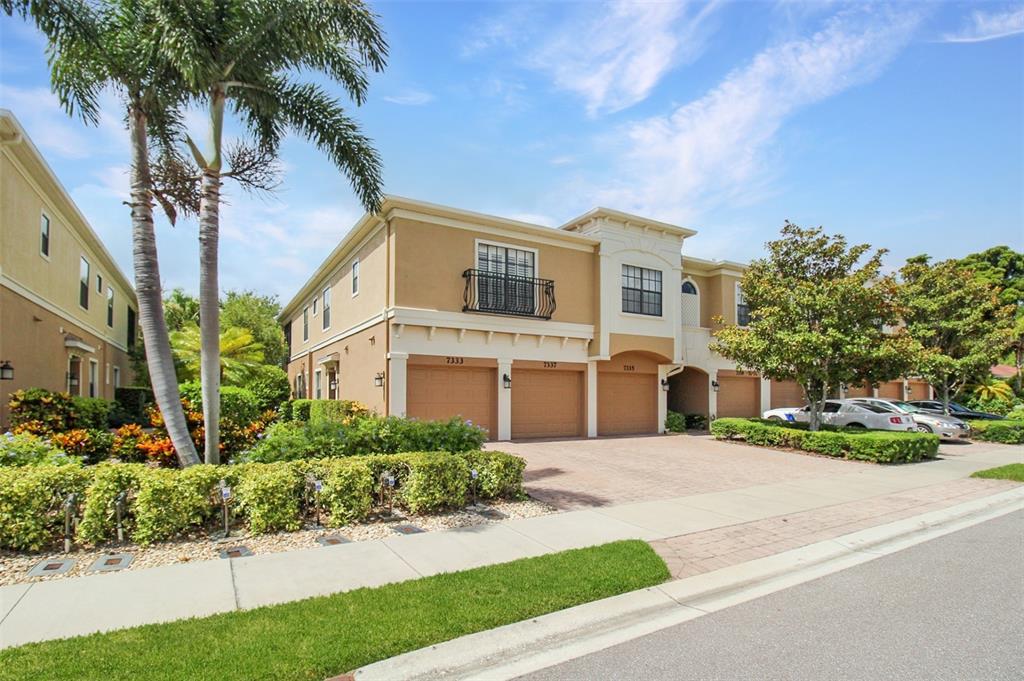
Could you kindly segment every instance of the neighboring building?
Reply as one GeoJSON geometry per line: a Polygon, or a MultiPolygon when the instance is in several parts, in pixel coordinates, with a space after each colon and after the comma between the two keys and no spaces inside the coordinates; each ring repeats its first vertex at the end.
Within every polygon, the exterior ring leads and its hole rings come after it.
{"type": "Polygon", "coordinates": [[[9,363],[14,373],[13,380],[0,381],[0,425],[6,425],[9,393],[32,386],[113,400],[115,387],[132,382],[128,353],[136,338],[136,299],[132,285],[118,267],[12,113],[0,109],[0,363],[9,363]]]}
{"type": "Polygon", "coordinates": [[[738,283],[745,265],[679,256],[694,230],[599,207],[557,229],[391,196],[377,215],[364,215],[283,310],[280,317],[290,346],[289,376],[295,397],[359,400],[380,413],[430,419],[462,416],[489,429],[492,439],[657,433],[663,430],[667,409],[717,416],[755,416],[772,406],[775,389],[788,400],[803,403],[788,385],[764,381],[707,350],[718,315],[731,324],[747,315],[738,283]]]}

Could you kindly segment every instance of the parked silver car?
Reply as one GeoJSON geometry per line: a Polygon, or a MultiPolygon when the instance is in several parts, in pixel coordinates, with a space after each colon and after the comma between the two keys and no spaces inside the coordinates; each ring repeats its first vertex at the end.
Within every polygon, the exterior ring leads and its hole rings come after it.
{"type": "Polygon", "coordinates": [[[913,418],[920,432],[933,433],[944,439],[966,439],[970,437],[970,428],[967,423],[955,417],[932,413],[922,410],[914,405],[903,401],[878,398],[853,398],[853,401],[872,404],[888,409],[893,413],[908,414],[913,418]]]}
{"type": "MultiPolygon", "coordinates": [[[[879,430],[915,431],[917,426],[911,416],[898,413],[887,407],[870,404],[858,403],[850,399],[842,400],[826,400],[823,407],[822,423],[830,425],[879,430]]],[[[809,422],[809,406],[800,407],[778,408],[764,412],[763,418],[778,421],[809,422]]]]}

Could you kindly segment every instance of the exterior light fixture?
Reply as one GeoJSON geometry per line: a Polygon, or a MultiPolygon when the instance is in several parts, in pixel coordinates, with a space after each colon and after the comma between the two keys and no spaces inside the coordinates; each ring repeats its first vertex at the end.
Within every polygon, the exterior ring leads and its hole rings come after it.
{"type": "Polygon", "coordinates": [[[908,383],[906,386],[906,393],[908,396],[912,394],[913,390],[912,391],[912,386],[908,383]]]}
{"type": "Polygon", "coordinates": [[[378,372],[374,378],[374,386],[380,388],[384,386],[385,372],[378,372]]]}
{"type": "Polygon", "coordinates": [[[14,369],[10,361],[3,361],[0,365],[0,380],[13,380],[14,376],[14,369]]]}
{"type": "Polygon", "coordinates": [[[661,389],[666,392],[670,391],[670,387],[668,379],[667,378],[660,381],[661,389]]]}
{"type": "Polygon", "coordinates": [[[511,389],[512,385],[512,380],[508,373],[504,373],[503,376],[503,385],[505,389],[511,389]]]}
{"type": "Polygon", "coordinates": [[[717,380],[712,379],[714,380],[711,381],[711,386],[714,392],[718,392],[720,387],[720,385],[717,380]]]}
{"type": "Polygon", "coordinates": [[[848,385],[845,383],[840,383],[840,391],[844,393],[848,391],[848,385]]]}

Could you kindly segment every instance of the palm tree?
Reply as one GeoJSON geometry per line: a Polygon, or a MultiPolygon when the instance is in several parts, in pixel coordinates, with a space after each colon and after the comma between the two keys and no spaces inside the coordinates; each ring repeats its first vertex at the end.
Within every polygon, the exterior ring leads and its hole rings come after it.
{"type": "Polygon", "coordinates": [[[201,376],[205,423],[205,462],[219,462],[219,297],[218,274],[219,211],[222,179],[252,169],[234,167],[226,172],[223,139],[225,111],[228,101],[254,138],[261,158],[273,159],[283,135],[291,129],[316,144],[349,179],[367,211],[376,213],[382,198],[381,164],[377,152],[339,102],[319,85],[298,80],[299,72],[319,73],[339,84],[358,106],[364,102],[368,85],[366,69],[383,70],[388,49],[376,17],[361,0],[210,0],[182,3],[167,0],[161,4],[161,20],[164,30],[160,48],[186,81],[193,97],[208,109],[208,145],[202,150],[190,136],[185,139],[200,171],[200,331],[202,347],[201,376]]]}
{"type": "Polygon", "coordinates": [[[1014,395],[1013,389],[1008,382],[996,379],[992,377],[988,377],[974,386],[972,391],[977,399],[984,401],[997,401],[1009,403],[1013,401],[1014,395]]]}
{"type": "Polygon", "coordinates": [[[52,87],[69,114],[78,113],[88,124],[98,123],[98,95],[107,87],[117,90],[124,103],[131,146],[130,197],[135,284],[148,367],[155,398],[182,467],[200,462],[182,409],[162,306],[160,277],[153,219],[153,202],[158,199],[173,221],[174,213],[170,200],[154,187],[150,158],[149,139],[151,133],[162,148],[170,150],[180,127],[179,107],[183,102],[183,84],[177,71],[172,68],[154,47],[160,33],[154,3],[148,0],[110,0],[97,5],[76,0],[1,0],[0,7],[9,15],[18,14],[33,21],[47,37],[52,87]]]}
{"type": "MultiPolygon", "coordinates": [[[[242,385],[264,362],[263,345],[255,341],[249,330],[238,327],[228,327],[219,334],[219,359],[218,376],[224,383],[231,385],[242,385]]],[[[190,324],[177,331],[171,332],[170,340],[173,353],[179,364],[179,377],[183,380],[194,380],[201,376],[201,363],[202,357],[200,328],[194,324],[190,324]]]]}

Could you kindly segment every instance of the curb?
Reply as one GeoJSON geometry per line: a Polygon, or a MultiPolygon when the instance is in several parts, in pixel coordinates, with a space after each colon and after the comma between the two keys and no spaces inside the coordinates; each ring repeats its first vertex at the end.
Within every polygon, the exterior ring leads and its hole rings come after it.
{"type": "Polygon", "coordinates": [[[767,557],[570,608],[533,619],[477,633],[410,652],[362,667],[353,673],[355,681],[451,679],[509,679],[557,664],[729,607],[866,562],[1024,508],[1024,486],[1001,493],[823,541],[767,557]]]}

